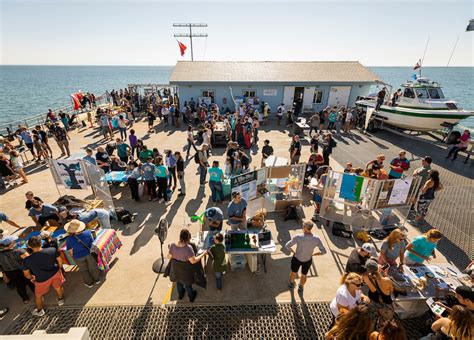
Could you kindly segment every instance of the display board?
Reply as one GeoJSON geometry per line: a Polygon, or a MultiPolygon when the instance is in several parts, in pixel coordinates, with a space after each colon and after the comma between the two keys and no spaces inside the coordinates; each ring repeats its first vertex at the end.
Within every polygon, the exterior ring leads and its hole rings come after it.
{"type": "Polygon", "coordinates": [[[70,189],[74,190],[79,189],[86,189],[87,185],[86,179],[83,167],[80,160],[61,160],[51,160],[53,167],[56,176],[54,176],[58,183],[56,184],[62,184],[66,189],[70,189]]]}
{"type": "Polygon", "coordinates": [[[265,169],[261,169],[249,172],[244,174],[237,176],[231,178],[231,192],[239,192],[244,199],[248,202],[258,197],[262,196],[261,191],[262,193],[261,187],[266,181],[265,169]]]}

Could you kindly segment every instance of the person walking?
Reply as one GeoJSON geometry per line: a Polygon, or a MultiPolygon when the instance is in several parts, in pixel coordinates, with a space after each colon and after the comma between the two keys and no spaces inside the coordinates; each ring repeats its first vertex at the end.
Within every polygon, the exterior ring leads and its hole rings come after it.
{"type": "Polygon", "coordinates": [[[307,274],[312,264],[312,257],[326,254],[326,250],[321,241],[317,236],[312,233],[313,223],[309,220],[305,220],[303,223],[303,233],[293,236],[291,240],[286,243],[285,248],[289,250],[293,253],[293,257],[291,261],[291,270],[289,278],[289,288],[292,289],[295,287],[295,281],[298,272],[301,266],[301,274],[300,282],[298,286],[298,292],[302,294],[307,278],[307,274]],[[317,246],[319,250],[318,252],[314,252],[314,251],[317,246]],[[296,244],[296,250],[291,249],[296,244]]]}
{"type": "Polygon", "coordinates": [[[224,195],[222,181],[224,179],[224,175],[223,171],[219,167],[219,162],[217,161],[213,161],[213,166],[208,168],[209,178],[209,184],[212,194],[211,196],[214,203],[225,200],[224,199],[224,195]],[[220,199],[218,199],[217,195],[219,195],[220,199]]]}
{"type": "Polygon", "coordinates": [[[178,180],[180,185],[178,197],[183,196],[185,196],[186,192],[186,187],[185,180],[184,176],[185,162],[180,152],[175,152],[176,166],[178,180]]]}
{"type": "Polygon", "coordinates": [[[131,149],[131,155],[133,160],[135,156],[138,158],[139,149],[138,151],[138,139],[136,135],[135,134],[135,130],[131,128],[129,136],[129,141],[131,149]]]}
{"type": "Polygon", "coordinates": [[[204,188],[206,181],[207,169],[209,165],[208,163],[208,159],[207,155],[208,145],[206,144],[202,144],[201,148],[202,149],[197,152],[198,165],[199,163],[198,169],[200,176],[200,186],[204,188]]]}
{"type": "Polygon", "coordinates": [[[194,141],[194,137],[191,125],[188,125],[187,132],[187,152],[186,156],[188,159],[191,147],[192,146],[196,152],[198,151],[195,145],[194,141]]]}
{"type": "Polygon", "coordinates": [[[41,139],[42,143],[46,151],[49,152],[50,156],[53,157],[51,148],[49,144],[49,140],[48,135],[41,127],[40,125],[37,125],[36,124],[35,129],[38,133],[41,139]]]}
{"type": "Polygon", "coordinates": [[[59,253],[54,247],[42,248],[42,240],[40,235],[31,237],[28,241],[28,246],[32,252],[29,256],[23,259],[23,275],[35,285],[35,301],[36,309],[32,310],[32,315],[40,317],[45,315],[44,304],[44,297],[52,286],[56,292],[58,299],[58,305],[61,306],[64,304],[64,295],[63,284],[65,280],[61,270],[63,263],[62,259],[59,253]]]}
{"type": "Polygon", "coordinates": [[[332,153],[333,149],[333,148],[337,146],[337,144],[333,138],[332,137],[332,133],[328,132],[329,133],[326,133],[321,143],[322,149],[323,149],[323,153],[324,165],[329,165],[329,158],[332,153]]]}
{"type": "Polygon", "coordinates": [[[93,248],[94,236],[90,230],[85,230],[86,224],[76,219],[74,219],[64,225],[65,231],[69,234],[66,240],[66,246],[67,250],[73,258],[75,262],[83,276],[84,284],[87,288],[92,288],[94,284],[98,285],[100,282],[100,271],[98,267],[97,258],[94,256],[92,248],[93,248]]]}

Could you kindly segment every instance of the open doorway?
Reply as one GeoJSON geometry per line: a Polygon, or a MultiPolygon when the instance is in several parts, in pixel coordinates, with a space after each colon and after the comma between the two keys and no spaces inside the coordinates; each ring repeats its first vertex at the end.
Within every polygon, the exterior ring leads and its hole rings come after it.
{"type": "Polygon", "coordinates": [[[304,87],[295,87],[294,96],[295,113],[296,115],[300,115],[302,111],[304,94],[304,87]]]}

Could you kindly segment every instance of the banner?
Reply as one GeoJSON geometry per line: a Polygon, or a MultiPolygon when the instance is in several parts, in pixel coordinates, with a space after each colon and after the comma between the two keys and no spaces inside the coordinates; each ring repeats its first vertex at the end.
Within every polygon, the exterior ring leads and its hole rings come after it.
{"type": "Polygon", "coordinates": [[[53,160],[52,162],[56,173],[61,182],[66,188],[71,189],[86,189],[87,185],[85,175],[81,164],[81,160],[53,160]]]}

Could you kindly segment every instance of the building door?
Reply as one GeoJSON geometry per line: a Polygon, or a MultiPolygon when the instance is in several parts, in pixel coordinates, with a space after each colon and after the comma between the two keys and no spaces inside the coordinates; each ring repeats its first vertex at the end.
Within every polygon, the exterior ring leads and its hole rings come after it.
{"type": "Polygon", "coordinates": [[[293,104],[294,97],[295,87],[290,86],[286,86],[284,87],[283,102],[287,110],[289,110],[292,108],[293,104]]]}
{"type": "Polygon", "coordinates": [[[351,86],[331,86],[327,105],[332,107],[333,106],[343,106],[347,107],[351,90],[351,86]]]}
{"type": "Polygon", "coordinates": [[[312,110],[313,108],[313,104],[315,89],[315,87],[305,87],[304,91],[303,104],[303,110],[312,110]]]}
{"type": "Polygon", "coordinates": [[[294,96],[295,113],[297,114],[301,114],[302,113],[303,105],[304,94],[305,88],[303,87],[295,87],[294,96]]]}

